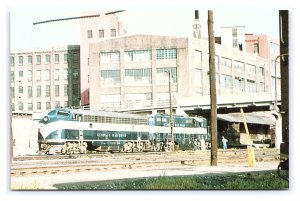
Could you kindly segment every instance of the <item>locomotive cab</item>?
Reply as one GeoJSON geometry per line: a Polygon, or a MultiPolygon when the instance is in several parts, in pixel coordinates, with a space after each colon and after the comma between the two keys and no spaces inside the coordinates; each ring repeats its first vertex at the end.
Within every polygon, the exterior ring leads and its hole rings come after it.
{"type": "Polygon", "coordinates": [[[73,114],[70,110],[62,108],[57,108],[59,109],[55,109],[49,112],[48,113],[44,118],[40,120],[40,123],[47,123],[61,120],[66,121],[71,121],[73,118],[73,114]]]}

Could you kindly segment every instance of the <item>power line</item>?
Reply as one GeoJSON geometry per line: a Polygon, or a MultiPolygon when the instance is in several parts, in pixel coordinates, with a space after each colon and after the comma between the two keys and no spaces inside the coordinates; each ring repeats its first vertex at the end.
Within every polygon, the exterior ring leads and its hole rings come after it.
{"type": "MultiPolygon", "coordinates": [[[[98,15],[93,15],[81,16],[75,17],[63,18],[48,20],[37,22],[33,23],[33,25],[35,25],[47,23],[61,21],[71,20],[78,19],[87,18],[100,17],[100,14],[96,14],[98,15]]],[[[105,15],[108,15],[115,14],[120,12],[124,12],[126,10],[116,10],[118,11],[114,11],[105,13],[105,15]]]]}
{"type": "Polygon", "coordinates": [[[85,16],[73,17],[65,18],[55,19],[43,21],[33,23],[33,25],[36,25],[46,23],[60,21],[69,20],[78,19],[85,18],[100,17],[99,13],[98,15],[91,15],[85,16]]]}

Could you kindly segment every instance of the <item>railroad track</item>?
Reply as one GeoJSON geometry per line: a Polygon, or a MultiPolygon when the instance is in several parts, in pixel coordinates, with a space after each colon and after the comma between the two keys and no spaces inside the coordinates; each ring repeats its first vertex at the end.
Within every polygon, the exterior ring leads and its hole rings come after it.
{"type": "MultiPolygon", "coordinates": [[[[38,159],[30,160],[16,160],[11,163],[11,176],[22,176],[28,174],[55,174],[86,171],[102,171],[118,169],[125,169],[161,167],[184,165],[210,165],[210,151],[204,152],[198,152],[153,153],[143,153],[121,154],[100,154],[89,156],[80,155],[76,157],[74,156],[66,158],[55,158],[51,156],[50,159],[45,158],[37,160],[38,159]]],[[[239,163],[247,162],[248,160],[246,150],[229,150],[225,152],[219,151],[218,156],[218,163],[222,164],[239,163]]],[[[256,159],[258,162],[265,161],[272,161],[279,160],[279,151],[275,150],[272,151],[268,150],[256,150],[256,159]]]]}
{"type": "MultiPolygon", "coordinates": [[[[177,152],[149,152],[127,153],[112,152],[93,153],[83,154],[61,155],[38,155],[18,156],[14,157],[13,161],[17,161],[44,160],[48,160],[69,159],[90,158],[97,158],[116,157],[120,156],[123,157],[132,157],[150,155],[155,155],[153,156],[162,155],[179,155],[177,154],[184,155],[191,155],[199,153],[200,151],[196,152],[192,151],[179,151],[177,152]]],[[[279,154],[279,150],[275,149],[255,149],[255,152],[261,154],[261,153],[266,154],[279,154]]],[[[230,149],[225,152],[228,154],[235,154],[233,155],[242,154],[247,154],[247,153],[246,149],[230,149]]],[[[218,153],[222,153],[221,149],[218,153]]],[[[205,152],[210,152],[210,150],[209,150],[205,152]]]]}

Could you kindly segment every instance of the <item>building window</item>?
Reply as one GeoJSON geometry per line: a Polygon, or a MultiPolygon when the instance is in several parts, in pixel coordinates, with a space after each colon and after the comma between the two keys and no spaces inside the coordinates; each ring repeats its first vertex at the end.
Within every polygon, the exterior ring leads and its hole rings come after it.
{"type": "Polygon", "coordinates": [[[232,28],[232,37],[237,37],[237,28],[232,28]]]}
{"type": "Polygon", "coordinates": [[[45,56],[45,64],[49,64],[50,62],[50,55],[48,54],[46,55],[45,56]]]}
{"type": "Polygon", "coordinates": [[[88,30],[87,32],[88,36],[88,38],[93,38],[92,30],[88,30]]]}
{"type": "Polygon", "coordinates": [[[31,98],[32,96],[32,86],[28,86],[28,97],[31,98]]]}
{"type": "Polygon", "coordinates": [[[157,49],[157,54],[156,58],[159,60],[166,59],[176,59],[177,57],[177,49],[173,48],[171,49],[157,49]]]}
{"type": "Polygon", "coordinates": [[[104,30],[102,29],[103,30],[99,30],[99,38],[104,38],[104,30]]]}
{"type": "Polygon", "coordinates": [[[247,80],[247,92],[251,93],[255,93],[256,91],[256,84],[254,80],[247,80]]]}
{"type": "Polygon", "coordinates": [[[64,106],[65,108],[68,107],[68,101],[64,101],[64,106]]]}
{"type": "Polygon", "coordinates": [[[28,64],[32,64],[32,56],[30,56],[32,55],[28,56],[28,64]]]}
{"type": "Polygon", "coordinates": [[[125,62],[134,62],[151,61],[152,59],[152,51],[150,50],[135,50],[131,51],[126,51],[124,52],[124,56],[125,58],[124,57],[125,62]]]}
{"type": "Polygon", "coordinates": [[[19,56],[18,59],[19,57],[19,65],[22,66],[23,64],[23,56],[19,56]]]}
{"type": "Polygon", "coordinates": [[[248,64],[246,66],[246,72],[249,74],[255,75],[256,73],[256,66],[248,64]]]}
{"type": "Polygon", "coordinates": [[[10,91],[11,98],[14,98],[15,96],[15,94],[14,87],[10,87],[11,90],[10,91]]]}
{"type": "Polygon", "coordinates": [[[74,82],[76,80],[78,80],[78,69],[76,68],[75,67],[72,71],[73,78],[74,82]]]}
{"type": "Polygon", "coordinates": [[[168,71],[171,72],[171,83],[177,83],[177,68],[175,67],[166,67],[164,68],[157,68],[157,69],[156,73],[157,72],[156,76],[157,84],[162,84],[160,85],[168,84],[169,82],[169,74],[167,73],[168,71]]]}
{"type": "Polygon", "coordinates": [[[125,84],[128,85],[134,85],[147,84],[151,84],[152,73],[152,69],[150,68],[147,68],[143,69],[125,69],[125,84]]]}
{"type": "Polygon", "coordinates": [[[48,69],[46,70],[45,71],[45,81],[49,81],[50,79],[50,70],[48,69]]]}
{"type": "Polygon", "coordinates": [[[45,97],[50,97],[50,85],[46,85],[45,88],[46,86],[46,90],[45,97]]]}
{"type": "Polygon", "coordinates": [[[33,108],[33,107],[32,103],[28,103],[27,106],[28,110],[32,110],[33,108]]]}
{"type": "Polygon", "coordinates": [[[37,110],[41,110],[41,102],[37,102],[37,110]]]}
{"type": "Polygon", "coordinates": [[[101,52],[100,55],[100,62],[101,64],[114,63],[119,63],[120,61],[120,52],[101,52]]]}
{"type": "Polygon", "coordinates": [[[278,44],[271,42],[270,45],[270,51],[272,55],[279,55],[280,51],[279,50],[279,44],[278,44]]]}
{"type": "Polygon", "coordinates": [[[233,38],[232,43],[233,41],[232,46],[233,48],[237,48],[238,46],[238,40],[235,38],[233,38]]]}
{"type": "Polygon", "coordinates": [[[30,70],[27,71],[28,77],[28,81],[31,82],[32,80],[32,71],[30,70]]]}
{"type": "Polygon", "coordinates": [[[111,37],[116,37],[116,29],[111,29],[111,37]]]}
{"type": "Polygon", "coordinates": [[[11,82],[14,82],[14,71],[11,71],[10,74],[10,78],[11,82]]]}
{"type": "Polygon", "coordinates": [[[60,76],[59,75],[59,69],[55,69],[55,74],[54,74],[56,82],[57,81],[58,81],[60,76]]]}
{"type": "Polygon", "coordinates": [[[19,72],[19,78],[23,78],[23,71],[21,69],[19,72]]]}
{"type": "Polygon", "coordinates": [[[224,89],[228,89],[232,90],[232,77],[231,75],[227,75],[223,74],[221,75],[222,79],[222,85],[224,89]]]}
{"type": "Polygon", "coordinates": [[[64,64],[67,64],[68,60],[68,54],[66,52],[64,55],[64,64]]]}
{"type": "Polygon", "coordinates": [[[39,65],[41,64],[41,55],[36,55],[36,64],[39,65]]]}
{"type": "Polygon", "coordinates": [[[264,76],[264,67],[259,67],[259,75],[264,76]]]}
{"type": "Polygon", "coordinates": [[[64,86],[64,96],[68,96],[68,85],[66,83],[64,86]]]}
{"type": "Polygon", "coordinates": [[[55,101],[55,107],[58,108],[60,107],[60,102],[59,101],[55,101]]]}
{"type": "Polygon", "coordinates": [[[41,70],[37,70],[36,73],[36,81],[40,81],[41,79],[41,70]]]}
{"type": "Polygon", "coordinates": [[[50,102],[46,102],[46,108],[47,110],[51,109],[51,105],[50,102]]]}
{"type": "Polygon", "coordinates": [[[231,68],[232,66],[232,60],[227,58],[222,57],[221,60],[221,65],[224,67],[231,68]]]}
{"type": "Polygon", "coordinates": [[[55,85],[55,97],[59,97],[59,85],[55,85]]]}
{"type": "Polygon", "coordinates": [[[68,69],[64,69],[64,80],[68,80],[68,69]]]}
{"type": "Polygon", "coordinates": [[[258,43],[254,43],[253,46],[253,53],[255,54],[259,54],[259,44],[258,43]]]}
{"type": "Polygon", "coordinates": [[[113,85],[119,85],[120,83],[120,70],[102,70],[101,73],[101,84],[104,85],[108,85],[106,86],[113,85]]]}
{"type": "Polygon", "coordinates": [[[239,61],[234,61],[233,65],[235,69],[236,70],[242,72],[244,72],[244,63],[239,61]]]}
{"type": "Polygon", "coordinates": [[[13,103],[11,103],[11,111],[15,111],[15,104],[13,103]]]}
{"type": "Polygon", "coordinates": [[[18,93],[23,93],[23,86],[19,86],[18,89],[18,93]]]}
{"type": "Polygon", "coordinates": [[[21,102],[18,103],[19,109],[19,110],[23,110],[23,103],[21,102]]]}
{"type": "Polygon", "coordinates": [[[257,92],[260,93],[266,92],[265,91],[265,86],[264,82],[260,82],[258,85],[257,92]]]}
{"type": "Polygon", "coordinates": [[[15,63],[15,58],[16,57],[12,56],[10,58],[10,65],[14,65],[15,63]]]}
{"type": "Polygon", "coordinates": [[[55,59],[54,61],[56,65],[57,64],[59,63],[59,54],[55,54],[54,56],[56,57],[54,57],[55,59]]]}
{"type": "Polygon", "coordinates": [[[241,92],[245,91],[245,86],[244,79],[240,77],[235,77],[234,82],[234,87],[235,91],[237,91],[241,92]]]}
{"type": "Polygon", "coordinates": [[[36,87],[37,93],[36,97],[41,97],[41,86],[39,85],[36,87]]]}

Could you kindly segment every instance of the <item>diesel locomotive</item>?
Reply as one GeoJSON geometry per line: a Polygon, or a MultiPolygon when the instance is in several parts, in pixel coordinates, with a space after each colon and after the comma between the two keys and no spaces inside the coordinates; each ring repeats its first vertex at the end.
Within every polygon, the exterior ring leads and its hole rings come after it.
{"type": "MultiPolygon", "coordinates": [[[[85,153],[88,151],[108,151],[131,152],[154,151],[164,151],[168,145],[168,139],[170,136],[170,116],[165,114],[145,115],[126,113],[109,112],[105,111],[77,110],[64,108],[57,108],[47,113],[45,117],[39,121],[39,125],[38,142],[40,151],[49,154],[55,154],[59,153],[64,154],[85,153]]],[[[182,150],[192,149],[195,141],[199,141],[203,139],[206,141],[206,146],[210,146],[210,135],[208,131],[207,120],[202,117],[190,117],[173,115],[173,140],[175,149],[182,150]]]]}

